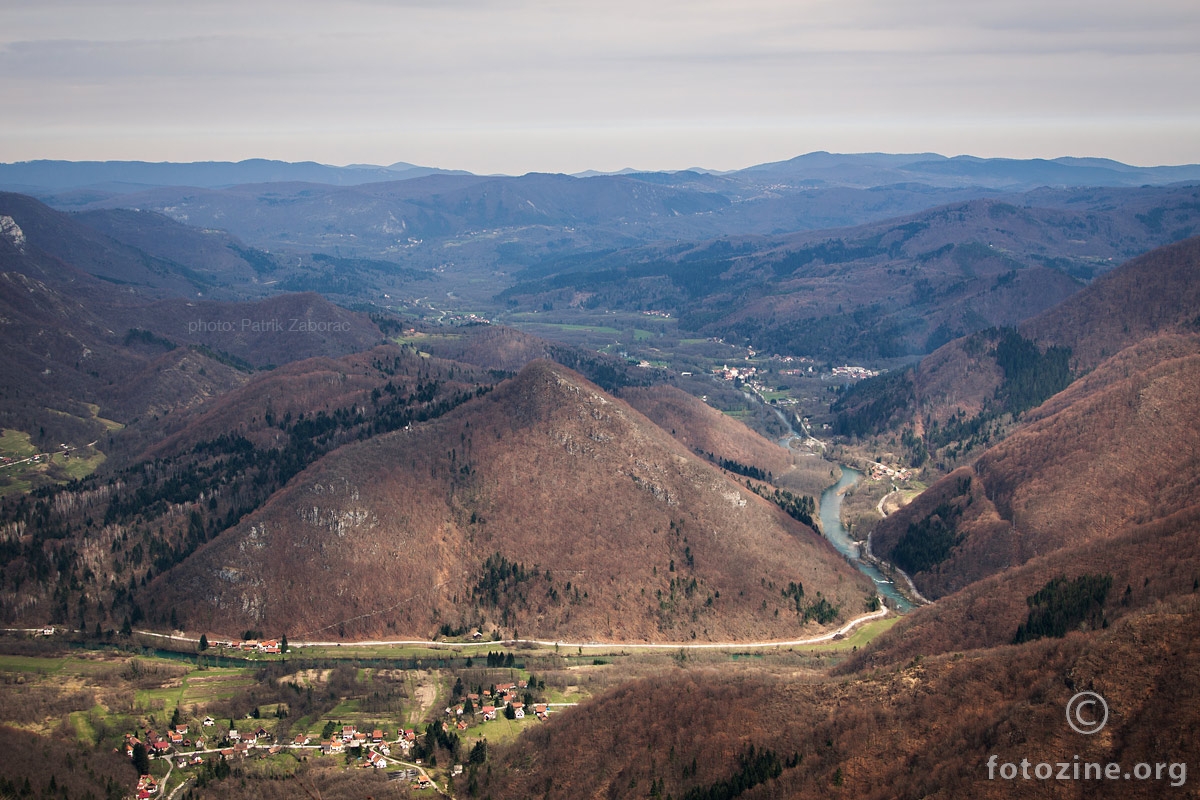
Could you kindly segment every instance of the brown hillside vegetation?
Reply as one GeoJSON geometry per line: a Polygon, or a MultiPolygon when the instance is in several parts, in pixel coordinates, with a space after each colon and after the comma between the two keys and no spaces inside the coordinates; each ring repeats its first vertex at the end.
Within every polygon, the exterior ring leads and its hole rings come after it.
{"type": "MultiPolygon", "coordinates": [[[[152,624],[168,623],[172,611],[150,595],[136,608],[130,593],[140,581],[188,558],[196,548],[259,507],[304,468],[339,446],[440,415],[490,388],[491,377],[470,366],[420,356],[410,348],[388,345],[339,359],[313,358],[252,376],[230,369],[246,383],[187,409],[183,400],[169,413],[141,418],[104,440],[108,457],[101,474],[61,488],[34,520],[28,504],[15,497],[2,506],[8,531],[56,532],[45,546],[34,539],[25,547],[10,547],[0,567],[0,613],[9,621],[61,620],[64,613],[49,606],[58,583],[38,578],[39,553],[53,552],[64,566],[77,557],[85,567],[87,587],[78,586],[99,622],[119,627],[125,616],[141,617],[139,609],[151,609],[152,624]]],[[[154,362],[155,373],[140,384],[121,387],[131,395],[144,392],[142,403],[188,386],[200,396],[200,381],[221,373],[190,350],[177,347],[154,362]]]]}
{"type": "Polygon", "coordinates": [[[923,430],[925,420],[935,420],[943,425],[953,413],[960,411],[972,417],[983,411],[985,402],[992,397],[1003,378],[1003,373],[991,356],[981,350],[968,351],[959,340],[940,348],[921,361],[912,377],[913,390],[920,403],[916,424],[923,430]]]}
{"type": "Polygon", "coordinates": [[[888,559],[906,538],[910,546],[940,526],[961,537],[932,567],[913,576],[922,590],[934,596],[946,595],[989,574],[1060,548],[1105,539],[1128,526],[1164,517],[1200,501],[1200,344],[1200,337],[1194,335],[1147,342],[1102,365],[1093,375],[1052,399],[1031,423],[982,455],[975,464],[948,475],[910,505],[879,524],[873,538],[875,550],[888,559]]]}
{"type": "Polygon", "coordinates": [[[1088,289],[1073,296],[1047,312],[1020,325],[1021,333],[1042,343],[1070,346],[1074,362],[1079,369],[1091,369],[1126,347],[1160,332],[1192,328],[1200,324],[1200,236],[1156,249],[1097,279],[1088,289]]]}
{"type": "MultiPolygon", "coordinates": [[[[1200,319],[1200,236],[1162,247],[1126,262],[1061,303],[1018,326],[1019,333],[1043,346],[1071,347],[1073,369],[1078,373],[1095,369],[1103,360],[1142,340],[1162,333],[1195,331],[1200,319]]],[[[897,429],[911,423],[921,429],[926,419],[943,423],[959,409],[970,417],[978,414],[1000,385],[1004,375],[985,348],[973,349],[971,336],[949,342],[925,358],[907,380],[915,398],[905,415],[891,424],[897,429]]]]}
{"type": "Polygon", "coordinates": [[[741,467],[757,468],[774,485],[800,495],[807,495],[817,499],[824,489],[836,482],[837,465],[811,453],[799,454],[770,441],[741,422],[674,386],[662,384],[648,387],[623,387],[619,396],[673,436],[688,449],[719,466],[723,460],[737,462],[730,471],[736,474],[745,474],[741,467]]]}
{"type": "Polygon", "coordinates": [[[0,760],[0,797],[26,797],[101,798],[127,796],[138,776],[129,759],[113,750],[93,749],[81,745],[73,736],[74,731],[67,728],[54,734],[42,736],[6,725],[0,725],[0,750],[5,754],[0,760]]]}
{"type": "Polygon", "coordinates": [[[292,638],[428,637],[439,630],[502,629],[507,634],[541,638],[672,641],[789,638],[820,629],[798,613],[827,600],[844,620],[862,613],[874,587],[818,535],[699,459],[644,417],[566,368],[538,360],[491,393],[434,421],[343,447],[314,464],[256,512],[155,582],[151,589],[194,629],[286,631],[292,638]],[[792,581],[804,586],[802,602],[783,593],[792,581]]]}
{"type": "Polygon", "coordinates": [[[673,386],[660,385],[651,387],[633,387],[622,390],[621,398],[673,436],[692,451],[702,453],[707,458],[732,460],[746,466],[752,466],[779,479],[793,467],[793,454],[751,430],[742,423],[724,414],[700,400],[673,386]]]}
{"type": "Polygon", "coordinates": [[[751,752],[776,756],[779,774],[737,796],[745,798],[842,798],[1139,797],[1190,796],[1188,788],[1171,788],[1165,767],[1159,780],[1036,780],[1033,770],[1037,763],[1119,763],[1128,772],[1138,763],[1186,763],[1190,772],[1200,756],[1200,742],[1193,733],[1200,722],[1200,604],[1191,597],[1128,617],[1106,630],[958,655],[946,655],[835,680],[809,674],[771,674],[751,668],[683,671],[628,684],[583,707],[563,711],[501,752],[491,772],[477,772],[479,796],[569,798],[711,797],[706,791],[743,773],[738,762],[751,752]],[[1087,689],[1101,693],[1111,709],[1107,727],[1095,736],[1078,735],[1068,727],[1063,709],[1074,692],[1087,689]],[[1030,779],[989,779],[987,761],[994,754],[998,764],[1030,761],[1030,779]]]}
{"type": "Polygon", "coordinates": [[[471,367],[435,359],[421,358],[413,349],[385,344],[363,352],[337,358],[317,357],[291,363],[254,376],[236,390],[215,399],[193,413],[177,415],[159,426],[160,437],[141,457],[150,458],[184,452],[199,443],[227,434],[242,435],[261,448],[283,446],[288,438],[281,422],[301,419],[301,415],[333,414],[339,410],[364,408],[372,392],[389,384],[411,394],[417,383],[428,378],[442,384],[442,390],[469,390],[492,379],[471,367]]]}
{"type": "Polygon", "coordinates": [[[1149,523],[1131,526],[1109,540],[1066,548],[1031,559],[1023,565],[987,577],[915,611],[841,667],[841,672],[901,663],[918,656],[976,649],[1009,643],[1030,612],[1026,599],[1059,575],[1071,579],[1084,574],[1112,575],[1112,586],[1103,608],[1106,620],[1112,622],[1180,595],[1195,593],[1200,574],[1200,504],[1149,523]]]}
{"type": "Polygon", "coordinates": [[[318,798],[325,800],[359,800],[364,797],[370,800],[402,800],[421,795],[411,791],[411,782],[391,780],[378,770],[347,769],[319,762],[300,766],[293,777],[281,780],[266,770],[258,771],[245,770],[246,774],[236,780],[225,780],[188,794],[198,800],[296,800],[301,797],[318,798]]]}

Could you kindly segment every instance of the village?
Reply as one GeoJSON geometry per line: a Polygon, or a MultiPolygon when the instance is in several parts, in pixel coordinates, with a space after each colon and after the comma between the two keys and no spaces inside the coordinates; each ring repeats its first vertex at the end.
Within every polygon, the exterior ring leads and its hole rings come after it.
{"type": "MultiPolygon", "coordinates": [[[[327,719],[319,733],[314,730],[278,738],[253,715],[245,720],[219,720],[210,714],[197,719],[187,718],[177,706],[170,724],[160,731],[148,725],[124,734],[121,752],[140,768],[133,795],[142,800],[166,795],[168,787],[182,785],[171,777],[173,770],[188,771],[184,783],[204,772],[219,777],[240,762],[265,761],[281,755],[300,761],[321,757],[339,757],[347,768],[386,770],[389,780],[409,781],[415,789],[436,789],[432,763],[425,763],[422,740],[440,728],[442,735],[462,734],[477,728],[475,747],[461,750],[473,764],[486,749],[487,724],[500,719],[546,721],[554,704],[535,701],[535,693],[545,686],[532,677],[469,691],[458,679],[451,693],[451,702],[425,730],[371,726],[369,730],[327,719]]],[[[213,645],[262,653],[278,652],[283,640],[216,640],[213,645]]],[[[464,763],[453,763],[444,773],[452,778],[463,774],[464,763]]]]}

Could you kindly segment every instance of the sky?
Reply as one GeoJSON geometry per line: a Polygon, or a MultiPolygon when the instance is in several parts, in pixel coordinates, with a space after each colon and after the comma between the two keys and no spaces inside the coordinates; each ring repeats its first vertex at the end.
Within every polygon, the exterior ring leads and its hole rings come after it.
{"type": "Polygon", "coordinates": [[[811,152],[931,152],[1013,158],[1095,156],[1146,166],[1200,162],[1200,3],[1195,0],[757,0],[575,0],[396,0],[254,2],[144,0],[0,0],[0,163],[37,159],[187,161],[265,158],[334,164],[403,162],[483,173],[565,172],[687,168],[734,169],[811,152]]]}

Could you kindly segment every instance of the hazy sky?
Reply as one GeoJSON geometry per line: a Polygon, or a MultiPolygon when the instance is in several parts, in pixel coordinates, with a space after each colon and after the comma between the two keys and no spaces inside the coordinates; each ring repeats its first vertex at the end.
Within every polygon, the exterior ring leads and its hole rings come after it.
{"type": "Polygon", "coordinates": [[[817,150],[962,153],[1009,157],[1102,156],[1142,165],[1200,162],[1200,3],[1195,0],[698,0],[537,2],[532,0],[404,0],[396,2],[57,0],[0,0],[0,162],[36,159],[236,160],[258,157],[342,164],[407,162],[485,172],[708,168],[731,169],[817,150]]]}

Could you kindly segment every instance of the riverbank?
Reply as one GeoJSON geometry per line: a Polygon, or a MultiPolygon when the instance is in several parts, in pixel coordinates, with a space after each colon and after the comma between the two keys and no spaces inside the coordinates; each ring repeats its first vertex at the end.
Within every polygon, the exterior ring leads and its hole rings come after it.
{"type": "Polygon", "coordinates": [[[842,464],[842,477],[822,493],[820,500],[820,522],[823,535],[850,561],[876,583],[881,594],[888,598],[892,607],[900,613],[905,613],[920,605],[926,605],[931,602],[921,594],[909,576],[902,570],[874,555],[871,549],[869,533],[864,543],[855,540],[841,522],[842,506],[846,495],[863,476],[862,472],[842,464]]]}

